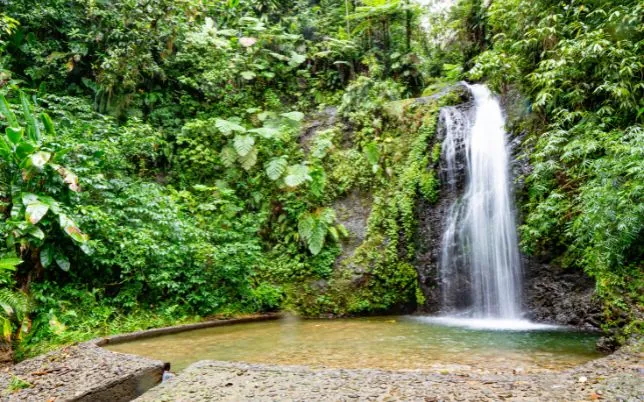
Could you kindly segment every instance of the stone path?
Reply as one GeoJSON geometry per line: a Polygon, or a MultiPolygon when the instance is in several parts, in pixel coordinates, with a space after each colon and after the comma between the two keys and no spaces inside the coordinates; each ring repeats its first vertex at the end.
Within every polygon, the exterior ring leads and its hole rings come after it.
{"type": "Polygon", "coordinates": [[[631,345],[612,355],[563,372],[552,372],[540,374],[493,374],[479,373],[443,374],[414,371],[398,372],[370,370],[324,369],[319,370],[296,366],[275,366],[213,361],[202,361],[192,365],[175,378],[156,387],[137,399],[138,402],[185,401],[349,401],[357,400],[374,401],[497,401],[501,400],[520,401],[644,401],[644,367],[642,363],[642,347],[631,345]]]}

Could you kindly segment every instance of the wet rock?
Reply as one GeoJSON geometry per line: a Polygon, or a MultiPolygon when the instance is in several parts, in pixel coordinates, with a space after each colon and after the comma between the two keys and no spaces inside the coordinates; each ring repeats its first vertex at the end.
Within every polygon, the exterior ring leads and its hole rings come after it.
{"type": "Polygon", "coordinates": [[[601,304],[595,296],[595,282],[579,270],[565,270],[554,265],[542,264],[524,258],[524,310],[529,314],[527,318],[537,321],[568,325],[593,330],[599,330],[602,317],[601,304]]]}
{"type": "MultiPolygon", "coordinates": [[[[427,169],[437,169],[440,182],[438,201],[434,203],[424,199],[419,199],[416,206],[418,224],[416,237],[416,252],[414,264],[418,273],[420,287],[424,294],[426,302],[420,309],[425,312],[436,312],[440,309],[442,300],[439,267],[441,252],[442,237],[446,227],[450,207],[462,196],[466,182],[466,174],[465,147],[462,143],[457,149],[456,164],[450,181],[447,174],[447,162],[443,156],[437,161],[433,161],[427,169]]],[[[463,282],[454,287],[458,290],[451,296],[455,299],[463,300],[467,303],[469,283],[463,282]]],[[[430,150],[435,144],[441,144],[446,134],[446,128],[443,121],[439,119],[436,135],[429,147],[430,150]]],[[[472,106],[469,102],[455,107],[467,113],[472,106]]],[[[457,275],[465,281],[466,275],[457,275]]]]}

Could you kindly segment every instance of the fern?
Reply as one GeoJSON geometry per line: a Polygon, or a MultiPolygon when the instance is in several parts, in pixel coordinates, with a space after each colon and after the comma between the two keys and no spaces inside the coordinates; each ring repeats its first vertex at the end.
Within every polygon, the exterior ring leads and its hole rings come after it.
{"type": "Polygon", "coordinates": [[[326,235],[330,234],[335,240],[339,240],[338,227],[332,226],[336,218],[335,211],[330,208],[323,208],[313,213],[307,212],[301,215],[298,221],[298,231],[301,237],[304,241],[313,255],[317,255],[324,247],[326,235]]]}
{"type": "Polygon", "coordinates": [[[227,167],[231,167],[235,162],[237,159],[237,154],[235,150],[231,147],[227,146],[222,149],[222,150],[220,154],[220,158],[223,165],[227,167]]]}
{"type": "Polygon", "coordinates": [[[256,148],[252,146],[252,148],[246,155],[242,156],[239,157],[239,161],[241,164],[243,169],[247,170],[247,171],[254,167],[257,161],[257,157],[258,153],[256,148]]]}
{"type": "Polygon", "coordinates": [[[23,324],[29,309],[28,299],[25,295],[19,292],[15,292],[8,289],[0,289],[0,320],[2,327],[2,337],[10,342],[13,332],[13,323],[23,324]]]}
{"type": "Polygon", "coordinates": [[[287,160],[283,157],[274,158],[266,164],[266,172],[269,178],[274,181],[280,178],[286,170],[287,164],[287,160]]]}
{"type": "Polygon", "coordinates": [[[240,157],[244,157],[252,151],[255,143],[255,141],[253,137],[249,135],[235,135],[233,142],[233,146],[237,153],[240,157]]]}

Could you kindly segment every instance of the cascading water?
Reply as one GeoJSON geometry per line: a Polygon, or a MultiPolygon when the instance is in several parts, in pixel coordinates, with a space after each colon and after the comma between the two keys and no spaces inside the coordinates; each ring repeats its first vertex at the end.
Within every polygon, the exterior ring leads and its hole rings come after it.
{"type": "Polygon", "coordinates": [[[455,201],[450,208],[442,241],[442,251],[440,269],[444,309],[474,318],[516,320],[521,317],[521,265],[517,242],[509,169],[509,154],[504,132],[504,119],[499,102],[484,85],[467,85],[475,100],[472,112],[452,107],[443,108],[441,115],[445,136],[442,146],[444,162],[445,183],[451,191],[457,191],[458,173],[466,172],[464,195],[455,201]]]}

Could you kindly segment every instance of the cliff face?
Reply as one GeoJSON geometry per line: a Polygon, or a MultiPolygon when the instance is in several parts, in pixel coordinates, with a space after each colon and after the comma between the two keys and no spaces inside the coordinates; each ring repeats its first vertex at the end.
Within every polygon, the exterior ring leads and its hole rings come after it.
{"type": "MultiPolygon", "coordinates": [[[[421,311],[433,313],[438,312],[442,302],[447,297],[457,300],[462,300],[467,297],[467,291],[468,287],[466,283],[457,284],[456,288],[460,290],[450,296],[441,294],[439,267],[441,256],[441,243],[451,205],[462,196],[466,183],[466,165],[464,149],[464,144],[459,144],[456,161],[454,180],[449,186],[447,182],[447,164],[443,155],[430,168],[436,170],[440,181],[439,194],[437,201],[433,203],[421,198],[417,204],[417,218],[418,224],[417,233],[415,237],[416,247],[415,265],[418,272],[420,286],[425,296],[425,304],[420,307],[421,311]]],[[[439,119],[434,144],[440,146],[446,135],[446,128],[443,120],[439,119]]],[[[472,106],[469,101],[454,107],[461,109],[468,113],[472,106]]],[[[461,279],[465,279],[465,275],[460,275],[461,279]]]]}

